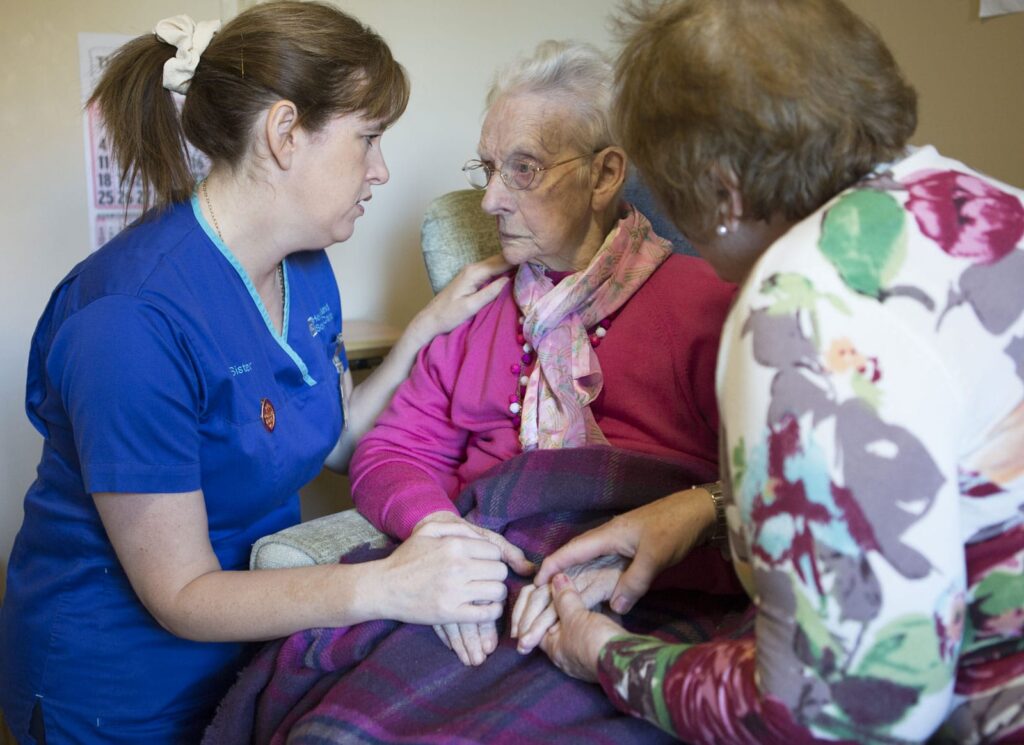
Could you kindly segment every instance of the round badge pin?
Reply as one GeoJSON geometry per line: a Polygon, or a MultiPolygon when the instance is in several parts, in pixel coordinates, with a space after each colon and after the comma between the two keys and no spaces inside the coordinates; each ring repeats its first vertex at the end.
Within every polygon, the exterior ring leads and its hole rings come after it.
{"type": "Polygon", "coordinates": [[[265,427],[269,433],[274,431],[276,424],[276,412],[271,402],[266,397],[261,400],[261,418],[265,427]]]}

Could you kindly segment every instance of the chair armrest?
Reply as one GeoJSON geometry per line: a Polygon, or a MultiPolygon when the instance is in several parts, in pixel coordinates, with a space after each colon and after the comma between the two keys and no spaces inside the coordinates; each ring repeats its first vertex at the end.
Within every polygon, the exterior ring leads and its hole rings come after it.
{"type": "Polygon", "coordinates": [[[311,520],[260,538],[253,546],[250,557],[250,569],[286,568],[322,564],[337,563],[341,556],[361,545],[369,543],[374,547],[382,547],[390,539],[372,525],[353,508],[311,520]]]}

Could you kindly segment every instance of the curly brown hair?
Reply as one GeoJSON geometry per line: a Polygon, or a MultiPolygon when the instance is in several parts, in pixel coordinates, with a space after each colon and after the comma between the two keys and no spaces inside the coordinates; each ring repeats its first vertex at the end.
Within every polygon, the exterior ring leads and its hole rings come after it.
{"type": "Polygon", "coordinates": [[[628,7],[618,24],[624,45],[617,62],[613,125],[621,142],[673,221],[691,240],[704,241],[712,234],[724,193],[722,168],[736,174],[746,216],[766,220],[775,215],[798,221],[881,163],[897,158],[916,128],[916,93],[902,75],[892,55],[876,31],[837,0],[675,0],[657,3],[648,1],[628,7]]]}

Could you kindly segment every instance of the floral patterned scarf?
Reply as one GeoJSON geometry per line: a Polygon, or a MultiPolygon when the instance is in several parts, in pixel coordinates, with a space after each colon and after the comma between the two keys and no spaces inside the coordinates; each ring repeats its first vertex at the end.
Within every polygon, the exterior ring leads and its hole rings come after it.
{"type": "Polygon", "coordinates": [[[599,361],[590,343],[587,330],[621,307],[671,253],[671,244],[654,234],[649,221],[631,205],[626,215],[611,232],[586,269],[568,276],[556,286],[539,263],[527,263],[520,266],[515,278],[514,296],[523,316],[523,335],[536,352],[537,360],[526,387],[521,418],[520,441],[524,450],[549,449],[607,443],[588,406],[601,392],[603,381],[599,361]]]}

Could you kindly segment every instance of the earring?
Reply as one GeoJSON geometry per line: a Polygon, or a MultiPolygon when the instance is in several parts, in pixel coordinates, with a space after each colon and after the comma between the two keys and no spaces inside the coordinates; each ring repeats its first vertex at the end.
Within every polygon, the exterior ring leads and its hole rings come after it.
{"type": "Polygon", "coordinates": [[[724,224],[720,224],[716,227],[715,231],[718,236],[725,236],[729,232],[727,226],[724,224]]]}

